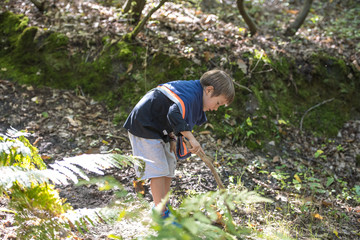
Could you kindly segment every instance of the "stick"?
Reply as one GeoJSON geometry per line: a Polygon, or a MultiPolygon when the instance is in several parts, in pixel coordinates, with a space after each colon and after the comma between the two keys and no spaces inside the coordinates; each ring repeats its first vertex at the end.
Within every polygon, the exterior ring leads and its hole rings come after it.
{"type": "MultiPolygon", "coordinates": [[[[215,168],[212,163],[212,159],[203,153],[201,152],[200,152],[197,154],[210,169],[216,181],[219,188],[220,189],[225,189],[225,187],[222,182],[215,168]]],[[[224,205],[226,206],[228,212],[231,219],[229,220],[233,221],[233,217],[231,213],[231,210],[228,204],[224,201],[224,205]]],[[[183,139],[188,149],[192,147],[191,146],[189,142],[184,137],[183,139]]]]}
{"type": "MultiPolygon", "coordinates": [[[[212,160],[206,155],[201,152],[197,154],[208,167],[211,171],[213,175],[214,176],[218,186],[221,189],[225,189],[225,188],[215,168],[212,163],[212,160]]],[[[187,148],[191,148],[191,146],[189,142],[185,139],[184,138],[185,145],[186,143],[187,148]]]]}
{"type": "Polygon", "coordinates": [[[314,106],[313,106],[306,111],[302,117],[300,123],[300,132],[302,132],[302,127],[304,118],[307,114],[309,112],[317,107],[318,107],[326,103],[334,100],[334,98],[333,98],[326,100],[314,106]]]}

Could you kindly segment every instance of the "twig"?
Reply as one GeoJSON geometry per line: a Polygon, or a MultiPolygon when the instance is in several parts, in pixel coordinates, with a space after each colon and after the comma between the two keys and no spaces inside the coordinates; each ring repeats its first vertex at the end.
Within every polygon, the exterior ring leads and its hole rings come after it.
{"type": "Polygon", "coordinates": [[[200,182],[199,185],[209,191],[214,191],[214,189],[212,189],[209,187],[200,182]]]}
{"type": "MultiPolygon", "coordinates": [[[[201,158],[210,169],[216,181],[219,188],[219,189],[224,190],[226,189],[221,180],[215,168],[212,163],[213,162],[211,158],[208,157],[208,156],[201,152],[200,151],[197,155],[201,158]]],[[[231,210],[228,204],[224,201],[224,205],[225,205],[229,214],[231,218],[230,220],[233,221],[233,217],[231,213],[231,210]]],[[[187,147],[187,148],[191,148],[191,146],[189,142],[184,137],[184,141],[187,147]]]]}
{"type": "Polygon", "coordinates": [[[240,87],[241,88],[242,88],[250,92],[251,94],[252,92],[252,90],[245,86],[238,83],[234,81],[234,84],[240,87]]]}
{"type": "Polygon", "coordinates": [[[328,99],[318,104],[313,106],[306,111],[302,117],[300,123],[300,132],[302,132],[302,129],[303,121],[305,117],[308,113],[309,112],[314,109],[326,103],[330,102],[334,100],[334,98],[330,98],[332,99],[328,99]]]}
{"type": "MultiPolygon", "coordinates": [[[[225,188],[215,168],[212,163],[212,160],[207,156],[201,152],[200,151],[197,155],[202,159],[211,171],[213,175],[214,176],[218,186],[221,189],[225,189],[225,188]]],[[[189,142],[185,139],[184,138],[185,145],[186,143],[187,148],[191,148],[191,146],[189,142]]]]}
{"type": "Polygon", "coordinates": [[[258,60],[253,69],[250,70],[250,76],[251,74],[257,67],[263,56],[264,52],[262,51],[260,56],[258,60]]]}

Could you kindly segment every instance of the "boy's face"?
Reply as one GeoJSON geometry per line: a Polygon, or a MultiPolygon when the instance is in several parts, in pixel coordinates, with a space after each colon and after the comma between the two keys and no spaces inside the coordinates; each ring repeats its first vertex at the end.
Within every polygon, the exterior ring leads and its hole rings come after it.
{"type": "Polygon", "coordinates": [[[224,105],[228,103],[227,102],[225,96],[221,95],[214,97],[212,97],[212,95],[213,91],[214,91],[212,86],[208,86],[204,89],[203,100],[203,111],[216,111],[219,107],[224,105]]]}

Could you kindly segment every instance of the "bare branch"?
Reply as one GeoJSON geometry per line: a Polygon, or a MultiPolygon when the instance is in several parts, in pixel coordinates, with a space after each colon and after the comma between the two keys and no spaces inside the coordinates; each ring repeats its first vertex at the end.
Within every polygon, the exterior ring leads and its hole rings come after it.
{"type": "Polygon", "coordinates": [[[292,22],[288,28],[286,30],[284,34],[286,36],[293,36],[301,26],[305,20],[310,10],[313,0],[306,0],[304,4],[304,6],[302,10],[296,18],[294,22],[292,22]]]}
{"type": "Polygon", "coordinates": [[[326,100],[320,103],[313,106],[306,111],[302,117],[300,123],[300,132],[302,132],[302,129],[303,121],[305,117],[308,113],[309,112],[314,109],[322,105],[332,101],[335,99],[333,98],[326,100]]]}
{"type": "Polygon", "coordinates": [[[245,22],[248,26],[250,31],[251,36],[254,36],[257,32],[257,27],[251,18],[247,13],[244,6],[244,1],[242,0],[238,0],[236,1],[238,9],[245,22]]]}

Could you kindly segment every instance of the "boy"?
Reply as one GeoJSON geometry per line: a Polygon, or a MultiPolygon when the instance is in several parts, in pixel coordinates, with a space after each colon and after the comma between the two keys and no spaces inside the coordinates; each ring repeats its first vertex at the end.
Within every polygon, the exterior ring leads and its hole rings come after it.
{"type": "Polygon", "coordinates": [[[147,93],[138,103],[134,108],[128,117],[124,125],[128,132],[133,152],[133,156],[142,157],[145,161],[145,168],[144,172],[140,173],[139,167],[135,166],[137,175],[143,179],[150,179],[150,188],[155,206],[159,204],[163,198],[165,198],[170,189],[171,180],[174,176],[177,158],[186,158],[192,153],[196,154],[200,152],[205,153],[191,132],[195,124],[200,125],[207,121],[205,111],[216,111],[220,106],[229,104],[234,100],[235,92],[233,82],[229,75],[220,70],[212,70],[203,74],[200,80],[182,81],[184,80],[175,81],[162,84],[147,93]],[[187,151],[183,146],[182,137],[186,137],[192,147],[187,151]]]}

